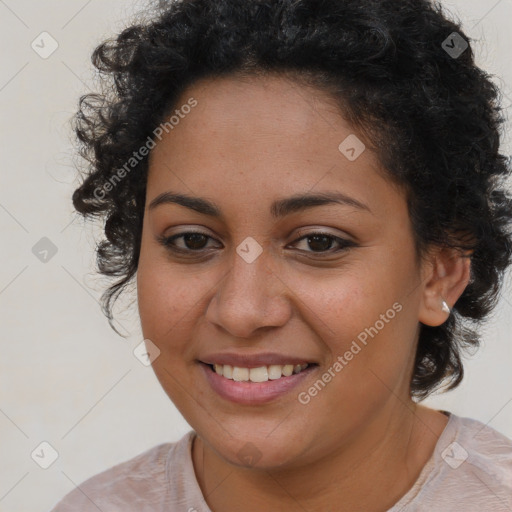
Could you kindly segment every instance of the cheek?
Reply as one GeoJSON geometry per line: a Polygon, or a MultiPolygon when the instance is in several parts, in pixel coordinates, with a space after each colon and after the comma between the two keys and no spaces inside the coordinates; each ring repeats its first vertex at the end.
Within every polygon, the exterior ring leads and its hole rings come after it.
{"type": "Polygon", "coordinates": [[[177,406],[188,421],[194,421],[189,416],[191,405],[190,397],[193,396],[192,405],[199,398],[188,368],[195,363],[191,341],[198,326],[197,309],[201,307],[201,298],[206,292],[204,280],[197,276],[193,277],[177,270],[156,251],[152,254],[142,251],[137,274],[137,290],[139,314],[143,337],[152,341],[158,348],[160,352],[152,364],[153,370],[162,387],[173,403],[177,406]]]}
{"type": "Polygon", "coordinates": [[[370,403],[376,397],[389,392],[399,386],[408,371],[413,353],[417,323],[414,316],[415,298],[404,293],[409,282],[404,275],[394,280],[382,278],[385,272],[359,272],[355,268],[321,279],[313,275],[295,279],[294,294],[302,301],[301,311],[305,321],[314,331],[314,335],[326,357],[322,362],[325,369],[331,368],[332,389],[346,397],[350,402],[359,403],[363,399],[370,403]]]}
{"type": "Polygon", "coordinates": [[[199,275],[191,275],[182,271],[165,258],[165,254],[157,247],[142,244],[137,275],[137,292],[140,321],[144,337],[152,340],[159,346],[167,345],[166,341],[171,338],[177,342],[182,338],[175,333],[186,329],[187,321],[194,308],[200,306],[201,297],[205,292],[205,280],[199,275]]]}
{"type": "Polygon", "coordinates": [[[365,332],[365,328],[369,328],[377,322],[380,331],[382,322],[379,317],[390,309],[386,319],[392,318],[396,315],[393,306],[400,296],[400,291],[386,283],[380,283],[371,273],[355,268],[345,269],[338,272],[320,273],[321,272],[289,276],[288,283],[293,283],[293,295],[299,299],[296,303],[302,314],[306,315],[305,322],[315,328],[316,333],[332,351],[336,351],[336,355],[344,352],[352,339],[365,332]]]}
{"type": "Polygon", "coordinates": [[[190,277],[178,272],[161,272],[142,267],[138,275],[137,282],[139,312],[141,324],[144,336],[161,344],[168,345],[169,340],[173,340],[173,346],[177,347],[181,339],[190,337],[189,329],[198,322],[194,310],[201,307],[201,298],[206,293],[205,280],[190,277]]]}

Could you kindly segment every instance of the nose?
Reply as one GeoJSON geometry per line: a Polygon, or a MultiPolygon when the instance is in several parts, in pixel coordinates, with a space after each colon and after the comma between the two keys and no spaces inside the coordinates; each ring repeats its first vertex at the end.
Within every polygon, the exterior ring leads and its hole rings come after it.
{"type": "Polygon", "coordinates": [[[289,289],[280,277],[277,272],[270,268],[270,258],[264,251],[256,260],[249,263],[236,253],[233,255],[231,268],[220,282],[214,291],[214,295],[208,305],[206,319],[226,331],[232,336],[240,338],[248,338],[253,337],[258,329],[265,330],[272,327],[280,327],[286,324],[291,315],[291,304],[289,298],[289,289]]]}

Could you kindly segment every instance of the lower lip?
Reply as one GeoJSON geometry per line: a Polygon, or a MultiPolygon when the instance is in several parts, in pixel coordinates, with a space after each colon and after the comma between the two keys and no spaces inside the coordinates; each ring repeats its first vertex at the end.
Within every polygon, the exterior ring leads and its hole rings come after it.
{"type": "Polygon", "coordinates": [[[209,365],[201,362],[200,366],[212,388],[222,397],[236,403],[253,405],[266,403],[271,401],[290,392],[307,378],[317,365],[310,366],[299,373],[277,379],[259,383],[249,382],[240,382],[229,379],[219,375],[211,369],[209,365]]]}

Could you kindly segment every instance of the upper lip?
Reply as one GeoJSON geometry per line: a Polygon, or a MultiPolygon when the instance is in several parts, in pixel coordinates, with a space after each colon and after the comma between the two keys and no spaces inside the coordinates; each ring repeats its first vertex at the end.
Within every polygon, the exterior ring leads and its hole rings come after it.
{"type": "Polygon", "coordinates": [[[310,359],[301,358],[296,356],[273,353],[245,354],[229,352],[218,353],[206,355],[199,360],[202,362],[208,364],[228,365],[245,368],[255,368],[263,366],[278,365],[286,365],[288,364],[297,365],[309,363],[314,364],[310,359]]]}

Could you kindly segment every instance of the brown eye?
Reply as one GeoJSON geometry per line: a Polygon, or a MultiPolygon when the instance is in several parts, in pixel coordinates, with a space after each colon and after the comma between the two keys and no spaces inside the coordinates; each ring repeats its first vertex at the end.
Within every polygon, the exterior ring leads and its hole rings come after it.
{"type": "Polygon", "coordinates": [[[169,237],[158,237],[158,241],[167,248],[174,251],[181,252],[199,252],[205,249],[208,241],[211,237],[203,233],[197,232],[188,232],[184,233],[176,234],[169,237]],[[178,239],[183,239],[181,246],[175,243],[178,239]]]}
{"type": "MultiPolygon", "coordinates": [[[[185,232],[166,237],[162,236],[157,238],[162,245],[173,252],[193,255],[195,253],[200,254],[208,249],[207,245],[209,240],[215,240],[205,233],[197,232],[185,232]],[[180,245],[176,242],[182,238],[180,245]]],[[[355,243],[327,233],[317,232],[305,235],[294,242],[295,246],[298,242],[305,241],[306,249],[300,249],[301,252],[310,253],[317,253],[320,255],[326,253],[330,254],[343,251],[356,245],[355,243]],[[332,249],[337,244],[338,248],[332,249]]]]}
{"type": "Polygon", "coordinates": [[[327,251],[332,252],[336,252],[344,250],[355,245],[353,242],[325,233],[310,233],[298,239],[295,243],[296,244],[301,241],[305,241],[307,246],[311,250],[305,250],[304,252],[322,253],[327,251]],[[339,248],[335,250],[331,250],[333,243],[338,244],[339,248]]]}
{"type": "Polygon", "coordinates": [[[334,238],[329,236],[321,235],[311,235],[306,238],[308,244],[311,249],[316,252],[321,251],[329,250],[334,242],[334,238]]]}
{"type": "Polygon", "coordinates": [[[196,250],[204,248],[208,237],[202,234],[198,233],[191,233],[183,235],[183,241],[186,246],[186,248],[196,250]]]}

